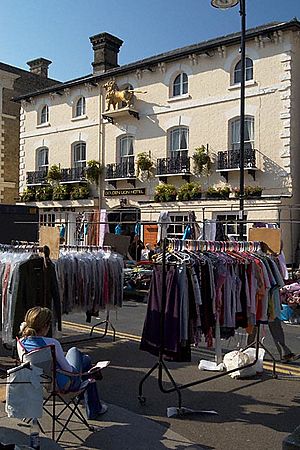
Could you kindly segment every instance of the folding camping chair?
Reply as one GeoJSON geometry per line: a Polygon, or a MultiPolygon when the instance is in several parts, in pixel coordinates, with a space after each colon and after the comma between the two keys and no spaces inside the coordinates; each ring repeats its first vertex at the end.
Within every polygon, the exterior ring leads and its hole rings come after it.
{"type": "MultiPolygon", "coordinates": [[[[69,428],[70,420],[75,417],[90,431],[97,431],[98,428],[90,425],[80,410],[79,406],[84,394],[90,383],[94,382],[97,375],[97,371],[78,374],[64,371],[57,368],[55,349],[54,344],[23,353],[22,362],[28,362],[32,365],[41,368],[45,377],[49,381],[43,385],[46,387],[46,395],[43,404],[43,410],[52,418],[52,439],[58,442],[66,430],[82,442],[83,440],[74,431],[69,428]],[[63,392],[59,390],[56,384],[56,378],[59,372],[71,377],[80,375],[81,376],[86,375],[90,377],[86,380],[81,382],[80,386],[76,392],[63,392]],[[61,401],[63,405],[62,410],[58,410],[57,400],[61,401]],[[56,430],[56,423],[61,427],[60,431],[56,430]],[[64,413],[69,414],[64,418],[62,417],[64,413]],[[56,431],[59,435],[56,437],[56,431]]],[[[39,421],[37,421],[42,432],[44,432],[39,421]]],[[[17,345],[21,345],[19,341],[17,345]]]]}

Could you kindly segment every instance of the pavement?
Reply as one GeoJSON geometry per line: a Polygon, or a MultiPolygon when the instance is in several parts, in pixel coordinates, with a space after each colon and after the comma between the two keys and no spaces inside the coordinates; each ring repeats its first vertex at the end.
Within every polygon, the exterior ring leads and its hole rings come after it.
{"type": "MultiPolygon", "coordinates": [[[[270,360],[265,362],[265,369],[262,376],[246,380],[235,380],[228,376],[208,381],[214,373],[208,372],[200,372],[197,367],[200,359],[213,360],[213,353],[203,345],[199,350],[193,350],[191,363],[167,363],[168,367],[177,383],[182,384],[196,380],[202,382],[181,391],[183,406],[195,410],[194,414],[167,418],[167,408],[178,406],[177,393],[165,394],[161,392],[157,380],[157,370],[153,371],[143,385],[143,394],[146,399],[145,405],[138,401],[138,387],[142,378],[156,362],[156,358],[149,354],[139,350],[139,338],[142,328],[146,305],[140,303],[128,302],[116,316],[112,314],[111,319],[117,331],[115,343],[112,339],[112,331],[109,327],[107,335],[101,339],[102,330],[96,329],[92,339],[89,336],[90,325],[84,323],[84,316],[80,313],[64,317],[64,335],[62,339],[65,351],[76,341],[76,345],[83,351],[89,353],[95,362],[99,360],[110,360],[111,364],[103,371],[104,378],[98,385],[103,400],[108,406],[108,412],[98,421],[93,423],[98,429],[93,434],[76,423],[72,423],[83,442],[77,441],[70,433],[65,433],[59,447],[49,437],[50,424],[44,423],[45,434],[42,438],[41,446],[43,450],[65,448],[109,450],[113,449],[124,450],[134,449],[143,450],[182,449],[197,450],[211,449],[222,450],[282,450],[282,440],[299,425],[299,409],[300,397],[299,390],[300,368],[299,362],[277,366],[278,379],[272,377],[270,360]],[[202,413],[203,410],[214,410],[217,414],[213,415],[202,413]]],[[[0,406],[0,441],[27,444],[30,429],[18,425],[21,421],[6,418],[3,402],[0,406]]],[[[10,353],[2,348],[0,352],[0,362],[2,367],[10,367],[16,365],[10,353]]],[[[292,342],[295,347],[299,341],[300,327],[291,327],[292,342]]],[[[237,340],[223,343],[223,350],[226,351],[237,344],[237,340]]],[[[168,388],[172,385],[164,375],[164,386],[168,388]]],[[[241,340],[244,336],[236,337],[241,340]]]]}

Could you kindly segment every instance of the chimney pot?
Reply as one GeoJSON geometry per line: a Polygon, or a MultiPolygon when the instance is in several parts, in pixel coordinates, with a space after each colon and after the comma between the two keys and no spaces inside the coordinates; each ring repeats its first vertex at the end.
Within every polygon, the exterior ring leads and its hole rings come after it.
{"type": "Polygon", "coordinates": [[[30,72],[39,75],[44,78],[48,78],[48,67],[53,62],[49,60],[44,58],[38,58],[27,62],[27,64],[30,68],[30,72]]]}
{"type": "Polygon", "coordinates": [[[89,37],[92,44],[94,52],[94,62],[92,63],[93,69],[94,74],[106,72],[108,70],[118,66],[118,54],[123,42],[122,40],[106,32],[89,37]]]}

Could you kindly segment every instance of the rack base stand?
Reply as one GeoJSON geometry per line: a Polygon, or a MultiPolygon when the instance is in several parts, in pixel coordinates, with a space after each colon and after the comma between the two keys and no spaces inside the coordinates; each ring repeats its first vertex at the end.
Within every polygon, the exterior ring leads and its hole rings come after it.
{"type": "Polygon", "coordinates": [[[109,318],[109,311],[107,311],[106,318],[103,320],[102,321],[100,317],[96,317],[101,321],[91,327],[90,333],[89,336],[92,337],[93,333],[95,328],[101,325],[105,324],[105,328],[103,333],[101,336],[97,336],[98,339],[101,338],[105,337],[107,335],[108,327],[109,326],[110,326],[113,332],[113,342],[115,342],[115,337],[116,331],[114,327],[109,318]]]}
{"type": "MultiPolygon", "coordinates": [[[[139,383],[139,392],[138,399],[141,405],[146,404],[146,399],[143,394],[143,385],[147,378],[158,368],[158,385],[161,392],[168,393],[176,392],[178,399],[178,407],[171,407],[167,409],[167,413],[182,417],[188,414],[194,413],[209,414],[217,414],[216,411],[198,411],[183,407],[182,404],[182,399],[181,390],[200,384],[201,384],[226,376],[237,371],[237,368],[217,374],[207,378],[180,385],[176,383],[163,359],[163,355],[160,351],[158,360],[154,365],[146,374],[139,383]],[[173,387],[166,389],[163,383],[163,373],[164,371],[173,387]]],[[[255,343],[256,356],[255,354],[255,360],[251,363],[239,368],[239,370],[251,367],[258,361],[259,350],[260,346],[266,351],[273,361],[273,377],[277,379],[276,370],[276,361],[272,355],[260,341],[260,324],[258,324],[255,342],[245,348],[252,347],[255,343]]]]}

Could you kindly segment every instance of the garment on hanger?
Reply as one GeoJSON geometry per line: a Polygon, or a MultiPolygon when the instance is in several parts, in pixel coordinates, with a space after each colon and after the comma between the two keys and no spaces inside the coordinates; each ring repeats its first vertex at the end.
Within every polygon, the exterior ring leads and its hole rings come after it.
{"type": "Polygon", "coordinates": [[[102,247],[103,247],[103,245],[105,234],[109,232],[108,218],[106,209],[101,209],[100,212],[100,219],[99,238],[99,246],[102,247]]]}
{"type": "Polygon", "coordinates": [[[61,250],[59,258],[56,263],[56,270],[61,298],[63,313],[69,313],[73,311],[85,311],[90,322],[91,315],[97,315],[100,309],[110,309],[122,306],[123,296],[123,258],[118,254],[101,250],[95,251],[82,251],[78,250],[69,251],[61,250]]]}
{"type": "Polygon", "coordinates": [[[166,210],[162,210],[164,211],[161,211],[158,220],[158,231],[157,242],[162,242],[165,237],[167,236],[167,232],[169,224],[171,223],[171,219],[169,213],[170,212],[166,210]]]}
{"type": "MultiPolygon", "coordinates": [[[[279,291],[283,284],[283,280],[279,267],[278,257],[271,255],[267,255],[260,252],[240,251],[220,251],[204,249],[200,250],[185,248],[184,252],[168,248],[166,255],[166,287],[165,310],[161,312],[162,298],[162,268],[159,264],[155,267],[150,287],[147,311],[140,348],[158,356],[160,349],[166,358],[176,361],[187,361],[189,357],[186,346],[197,345],[203,335],[208,346],[212,346],[217,318],[220,325],[221,336],[228,337],[234,335],[235,329],[239,327],[245,328],[258,323],[271,321],[280,316],[280,300],[279,291]],[[163,338],[161,341],[161,313],[164,317],[163,338]],[[188,256],[187,262],[182,261],[184,256],[188,256]]],[[[184,244],[182,240],[177,240],[181,249],[184,244]]]]}
{"type": "Polygon", "coordinates": [[[5,253],[0,253],[0,276],[2,323],[2,338],[3,342],[11,344],[15,339],[19,332],[20,325],[24,318],[27,310],[35,306],[42,306],[47,307],[53,311],[54,319],[57,323],[58,329],[61,330],[61,305],[56,275],[54,263],[49,258],[45,258],[29,252],[25,252],[21,253],[12,251],[5,253]]]}

